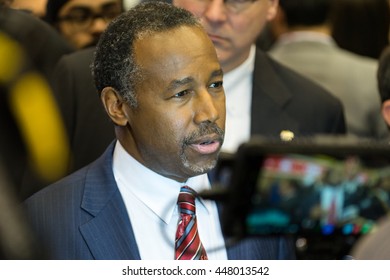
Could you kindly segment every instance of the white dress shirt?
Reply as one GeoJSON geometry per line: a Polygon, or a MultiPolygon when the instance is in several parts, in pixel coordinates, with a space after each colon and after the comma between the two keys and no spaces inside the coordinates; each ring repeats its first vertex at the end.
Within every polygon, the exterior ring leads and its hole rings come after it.
{"type": "MultiPolygon", "coordinates": [[[[125,151],[121,144],[117,141],[114,152],[113,159],[113,168],[114,176],[126,206],[129,215],[141,258],[144,260],[174,260],[174,244],[177,225],[179,217],[178,213],[177,200],[181,186],[187,185],[199,193],[202,190],[210,188],[210,183],[206,174],[191,178],[183,184],[160,175],[142,165],[125,151]]],[[[223,260],[227,258],[224,240],[221,230],[217,208],[215,202],[201,199],[196,199],[196,209],[198,224],[198,229],[201,240],[205,248],[209,259],[223,260]]]]}
{"type": "Polygon", "coordinates": [[[226,118],[225,139],[222,147],[222,151],[227,152],[234,153],[240,145],[250,139],[251,114],[252,84],[255,59],[256,46],[252,46],[249,56],[245,62],[235,69],[225,74],[224,75],[224,87],[226,98],[226,118]]]}

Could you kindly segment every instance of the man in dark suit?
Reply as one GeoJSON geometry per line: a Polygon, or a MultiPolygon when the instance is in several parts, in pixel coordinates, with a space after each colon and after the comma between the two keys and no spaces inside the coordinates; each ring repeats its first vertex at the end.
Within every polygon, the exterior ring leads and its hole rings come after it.
{"type": "Polygon", "coordinates": [[[59,62],[54,72],[54,84],[53,82],[54,93],[59,105],[67,131],[72,152],[71,161],[69,164],[69,172],[77,170],[97,159],[106,148],[115,138],[114,128],[104,109],[100,100],[99,95],[94,85],[90,69],[93,57],[95,46],[84,50],[77,51],[72,54],[64,56],[59,62]]]}
{"type": "MultiPolygon", "coordinates": [[[[25,204],[31,223],[51,259],[173,259],[175,255],[175,232],[180,216],[176,203],[179,192],[186,185],[198,192],[211,186],[206,173],[215,166],[223,142],[225,122],[225,96],[222,84],[223,74],[214,48],[202,26],[191,13],[168,4],[159,2],[146,2],[116,18],[103,34],[97,48],[93,65],[95,84],[107,113],[114,124],[117,138],[97,161],[29,198],[25,204]]],[[[290,241],[282,237],[251,239],[226,247],[220,225],[218,211],[215,202],[202,199],[198,195],[190,207],[196,207],[196,220],[192,220],[198,233],[195,238],[198,245],[206,250],[208,259],[286,259],[295,256],[290,241]]]]}
{"type": "Polygon", "coordinates": [[[342,134],[346,131],[343,109],[340,101],[322,88],[276,62],[255,46],[255,42],[267,22],[275,17],[278,6],[278,0],[253,1],[249,0],[240,1],[232,0],[222,1],[180,0],[173,0],[173,4],[187,9],[200,18],[216,49],[224,74],[224,86],[226,94],[226,133],[223,151],[235,151],[239,145],[254,134],[273,137],[280,137],[287,140],[298,136],[318,134],[342,134]]]}

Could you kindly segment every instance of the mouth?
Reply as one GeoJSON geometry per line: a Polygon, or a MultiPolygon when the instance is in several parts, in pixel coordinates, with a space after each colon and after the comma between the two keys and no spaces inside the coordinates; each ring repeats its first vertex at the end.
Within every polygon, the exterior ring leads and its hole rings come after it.
{"type": "Polygon", "coordinates": [[[210,38],[213,43],[222,43],[220,42],[225,41],[225,38],[222,37],[215,34],[212,34],[208,33],[209,38],[210,38]]]}
{"type": "Polygon", "coordinates": [[[203,139],[199,139],[190,144],[190,148],[191,147],[197,152],[204,155],[216,153],[220,149],[221,145],[221,141],[219,137],[215,136],[211,137],[212,136],[201,137],[203,139]]]}

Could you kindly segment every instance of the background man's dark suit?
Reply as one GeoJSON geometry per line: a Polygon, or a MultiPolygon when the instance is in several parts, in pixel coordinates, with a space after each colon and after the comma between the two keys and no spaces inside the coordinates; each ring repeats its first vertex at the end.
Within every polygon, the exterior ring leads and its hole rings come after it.
{"type": "MultiPolygon", "coordinates": [[[[126,208],[114,178],[112,167],[113,143],[97,161],[36,194],[33,200],[27,200],[25,205],[33,227],[41,243],[47,250],[48,258],[61,259],[140,259],[139,252],[126,208]],[[41,203],[44,201],[51,201],[55,203],[41,203]],[[49,228],[53,232],[48,232],[49,228]]],[[[252,238],[227,248],[228,259],[289,259],[294,258],[294,249],[288,239],[272,237],[252,238]]]]}
{"type": "MultiPolygon", "coordinates": [[[[252,104],[252,115],[251,134],[259,134],[278,138],[281,130],[290,130],[297,136],[301,135],[324,134],[340,134],[345,133],[345,123],[342,105],[339,100],[319,86],[274,61],[262,51],[257,50],[256,55],[252,104]]],[[[76,170],[95,160],[115,137],[113,127],[106,115],[97,92],[94,88],[89,68],[93,55],[94,49],[87,49],[63,57],[59,63],[55,76],[55,91],[65,119],[73,151],[74,161],[71,171],[76,170]]]]}
{"type": "Polygon", "coordinates": [[[293,71],[283,66],[258,49],[256,53],[252,94],[252,108],[251,135],[258,134],[277,138],[282,130],[289,130],[297,136],[307,136],[317,134],[344,134],[346,131],[343,107],[340,101],[334,97],[326,90],[293,71]]]}
{"type": "Polygon", "coordinates": [[[63,115],[71,146],[73,153],[73,161],[70,171],[76,170],[86,165],[99,157],[115,137],[113,124],[107,115],[94,85],[90,69],[90,65],[92,61],[94,52],[94,47],[84,50],[78,51],[73,54],[65,56],[59,61],[54,74],[54,92],[63,115]]]}

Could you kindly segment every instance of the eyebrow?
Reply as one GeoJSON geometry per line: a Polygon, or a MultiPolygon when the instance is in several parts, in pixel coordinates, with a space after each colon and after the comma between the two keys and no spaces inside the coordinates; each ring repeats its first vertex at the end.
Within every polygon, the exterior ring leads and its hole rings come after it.
{"type": "MultiPolygon", "coordinates": [[[[167,88],[169,90],[173,90],[184,85],[194,82],[195,79],[192,77],[186,77],[182,79],[178,79],[171,81],[167,88]]],[[[223,70],[221,69],[217,69],[219,70],[216,70],[211,73],[211,77],[222,76],[223,74],[223,70]]]]}
{"type": "Polygon", "coordinates": [[[211,77],[222,76],[223,76],[223,71],[220,67],[220,69],[213,71],[211,77]]]}
{"type": "Polygon", "coordinates": [[[192,77],[186,77],[182,79],[177,79],[170,82],[167,88],[169,90],[173,90],[177,88],[190,83],[194,81],[194,78],[192,77]]]}

